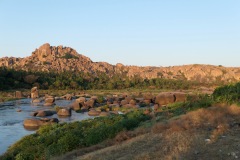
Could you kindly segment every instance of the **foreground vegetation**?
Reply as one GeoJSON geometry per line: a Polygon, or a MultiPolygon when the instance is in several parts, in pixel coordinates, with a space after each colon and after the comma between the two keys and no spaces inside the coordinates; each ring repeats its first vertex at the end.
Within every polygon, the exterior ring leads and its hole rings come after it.
{"type": "Polygon", "coordinates": [[[46,126],[42,127],[34,134],[27,136],[23,138],[8,149],[7,153],[0,159],[12,159],[22,160],[43,159],[49,159],[50,157],[65,153],[74,149],[93,145],[103,141],[109,138],[113,138],[118,132],[125,130],[130,130],[138,126],[141,123],[151,118],[140,111],[134,111],[136,112],[131,112],[125,115],[116,115],[108,117],[100,117],[93,119],[86,120],[79,122],[59,124],[51,126],[46,126]]]}

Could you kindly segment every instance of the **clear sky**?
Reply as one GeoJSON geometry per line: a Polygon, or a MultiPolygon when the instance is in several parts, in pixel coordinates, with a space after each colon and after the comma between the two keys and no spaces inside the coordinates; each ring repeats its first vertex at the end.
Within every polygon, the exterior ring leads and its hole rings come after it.
{"type": "Polygon", "coordinates": [[[167,66],[187,64],[208,64],[230,66],[240,66],[240,0],[0,0],[0,57],[9,56],[21,57],[30,56],[32,52],[42,44],[47,42],[53,45],[60,45],[72,47],[80,53],[89,57],[94,61],[104,61],[114,64],[120,62],[126,65],[153,66],[167,66]]]}

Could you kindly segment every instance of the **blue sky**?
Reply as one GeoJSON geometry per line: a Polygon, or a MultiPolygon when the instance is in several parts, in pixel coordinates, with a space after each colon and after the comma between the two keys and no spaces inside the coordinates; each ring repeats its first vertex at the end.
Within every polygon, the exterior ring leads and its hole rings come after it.
{"type": "Polygon", "coordinates": [[[201,0],[197,1],[189,0],[85,0],[9,0],[0,0],[0,57],[9,56],[21,57],[30,56],[32,52],[42,44],[47,42],[53,45],[60,45],[69,46],[75,49],[80,53],[89,57],[94,61],[104,61],[114,64],[120,62],[126,65],[153,66],[167,66],[189,64],[208,64],[230,66],[240,66],[240,0],[201,0]]]}

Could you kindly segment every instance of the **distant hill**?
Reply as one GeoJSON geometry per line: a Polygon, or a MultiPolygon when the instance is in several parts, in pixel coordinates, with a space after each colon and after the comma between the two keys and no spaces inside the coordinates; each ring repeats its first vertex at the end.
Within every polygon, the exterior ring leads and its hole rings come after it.
{"type": "Polygon", "coordinates": [[[198,64],[178,66],[164,67],[159,67],[149,66],[145,67],[135,66],[126,66],[120,63],[113,65],[106,62],[94,62],[89,58],[85,56],[80,54],[75,50],[69,47],[57,46],[51,46],[47,43],[41,46],[33,52],[31,56],[23,58],[7,57],[0,58],[0,67],[4,66],[9,68],[20,69],[28,71],[41,71],[48,72],[52,71],[57,72],[62,72],[67,71],[91,73],[93,74],[97,72],[104,72],[110,76],[116,73],[125,73],[128,77],[132,77],[136,75],[148,79],[157,78],[176,79],[189,80],[201,82],[213,82],[217,81],[222,82],[235,82],[240,80],[240,67],[228,67],[208,65],[202,65],[198,64]]]}

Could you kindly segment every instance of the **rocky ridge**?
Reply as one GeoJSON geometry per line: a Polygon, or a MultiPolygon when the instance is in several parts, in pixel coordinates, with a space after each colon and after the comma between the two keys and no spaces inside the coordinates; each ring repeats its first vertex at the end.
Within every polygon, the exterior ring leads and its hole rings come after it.
{"type": "Polygon", "coordinates": [[[9,68],[20,69],[28,71],[38,71],[51,72],[49,71],[60,72],[68,71],[89,73],[93,74],[97,72],[104,72],[110,76],[117,73],[125,73],[128,77],[132,77],[137,75],[143,78],[151,79],[154,78],[181,79],[186,80],[190,80],[202,82],[210,82],[215,81],[234,82],[240,80],[240,68],[236,67],[228,67],[208,65],[202,65],[198,64],[178,66],[163,67],[145,66],[147,67],[135,66],[126,66],[120,63],[113,65],[106,62],[94,62],[89,58],[85,56],[80,54],[75,50],[69,47],[57,46],[51,46],[47,43],[41,46],[33,52],[31,56],[23,58],[10,57],[6,57],[0,58],[0,67],[4,66],[9,68]]]}

